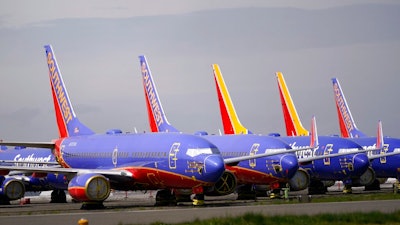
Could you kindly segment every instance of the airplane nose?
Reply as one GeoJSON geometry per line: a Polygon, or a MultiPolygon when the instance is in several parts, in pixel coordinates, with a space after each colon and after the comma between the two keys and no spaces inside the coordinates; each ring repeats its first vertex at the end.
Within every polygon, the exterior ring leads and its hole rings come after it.
{"type": "Polygon", "coordinates": [[[370,165],[369,160],[367,155],[363,153],[358,153],[360,154],[355,154],[353,157],[353,169],[354,175],[361,175],[366,171],[369,166],[370,165]]]}
{"type": "Polygon", "coordinates": [[[296,172],[299,168],[298,160],[295,154],[286,154],[282,156],[280,162],[282,170],[281,172],[282,176],[282,177],[289,178],[293,177],[296,172]]]}
{"type": "Polygon", "coordinates": [[[203,178],[207,179],[208,182],[217,182],[220,178],[225,170],[225,166],[223,158],[219,155],[210,155],[206,157],[204,161],[204,165],[203,176],[206,176],[203,178]]]}

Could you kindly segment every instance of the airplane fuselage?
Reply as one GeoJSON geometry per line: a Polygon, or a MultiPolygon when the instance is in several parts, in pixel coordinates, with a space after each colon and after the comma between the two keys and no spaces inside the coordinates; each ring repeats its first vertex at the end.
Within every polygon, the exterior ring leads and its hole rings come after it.
{"type": "MultiPolygon", "coordinates": [[[[296,157],[292,152],[287,154],[280,154],[254,159],[242,161],[236,166],[227,166],[227,168],[235,174],[239,184],[270,184],[276,182],[286,182],[295,174],[299,167],[296,157]]],[[[202,136],[217,146],[220,151],[223,158],[228,158],[260,154],[277,151],[281,151],[286,149],[290,149],[290,146],[281,140],[272,137],[253,135],[210,135],[202,136]]]]}
{"type": "MultiPolygon", "coordinates": [[[[374,170],[377,177],[382,178],[389,178],[387,177],[395,178],[399,178],[400,172],[400,154],[394,155],[386,157],[382,157],[371,161],[371,165],[374,170]]],[[[383,154],[387,153],[400,152],[400,139],[387,137],[384,137],[384,144],[382,150],[375,151],[371,151],[370,154],[383,154]]],[[[351,138],[351,140],[359,144],[365,149],[372,149],[376,148],[376,137],[362,137],[358,138],[351,138]]]]}
{"type": "MultiPolygon", "coordinates": [[[[8,149],[0,152],[0,160],[2,165],[29,167],[35,168],[40,167],[45,168],[53,166],[45,163],[56,163],[55,158],[52,153],[50,149],[30,148],[24,148],[16,147],[18,148],[8,149]]],[[[9,175],[23,182],[25,186],[25,191],[44,191],[49,190],[58,189],[67,190],[68,182],[65,177],[61,174],[48,173],[44,174],[39,173],[27,174],[23,172],[14,171],[9,175]]]]}
{"type": "MultiPolygon", "coordinates": [[[[312,178],[323,180],[342,180],[354,177],[360,176],[367,170],[369,163],[367,155],[363,153],[357,153],[357,151],[362,149],[361,146],[349,140],[337,137],[321,136],[318,137],[319,145],[315,150],[304,150],[296,153],[298,159],[306,159],[309,157],[347,152],[355,152],[351,154],[323,159],[315,160],[311,163],[301,165],[301,167],[307,170],[312,178]]],[[[309,146],[310,142],[310,138],[307,136],[298,136],[294,137],[281,137],[281,139],[285,141],[293,148],[303,148],[309,146]]]]}
{"type": "Polygon", "coordinates": [[[182,188],[192,188],[196,186],[210,186],[220,178],[225,169],[223,160],[217,148],[208,141],[200,137],[192,135],[173,133],[155,133],[151,134],[102,134],[86,136],[69,137],[56,142],[57,146],[56,151],[56,156],[63,167],[85,169],[101,169],[124,170],[128,171],[132,173],[132,179],[121,180],[118,185],[118,189],[134,190],[139,189],[182,188]]]}

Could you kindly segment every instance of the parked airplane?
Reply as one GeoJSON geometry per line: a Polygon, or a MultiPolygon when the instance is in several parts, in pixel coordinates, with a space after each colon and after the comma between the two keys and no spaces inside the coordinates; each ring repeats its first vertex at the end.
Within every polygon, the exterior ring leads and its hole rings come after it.
{"type": "MultiPolygon", "coordinates": [[[[338,78],[332,78],[334,95],[336,105],[339,124],[340,129],[342,137],[349,138],[356,142],[362,146],[366,149],[375,148],[375,142],[374,144],[375,137],[370,137],[368,136],[358,129],[354,120],[347,102],[339,82],[338,78]]],[[[377,178],[382,178],[377,180],[370,186],[366,187],[366,189],[378,189],[380,188],[379,184],[387,180],[387,178],[395,178],[398,180],[400,177],[400,155],[398,154],[388,157],[384,156],[379,158],[379,160],[373,160],[371,164],[375,172],[377,178]]],[[[400,153],[400,139],[396,138],[388,137],[383,137],[384,144],[380,154],[400,153]]]]}
{"type": "MultiPolygon", "coordinates": [[[[359,145],[349,140],[343,139],[336,137],[318,136],[319,143],[319,147],[313,151],[309,150],[297,151],[297,155],[299,162],[310,157],[321,155],[329,155],[333,154],[337,156],[319,160],[314,160],[310,163],[301,165],[301,167],[308,172],[311,177],[311,181],[308,190],[310,194],[326,192],[326,181],[331,184],[336,180],[343,180],[346,184],[350,184],[350,181],[356,182],[354,179],[364,173],[368,168],[369,163],[366,155],[362,153],[348,153],[352,151],[362,149],[359,145]],[[337,155],[335,154],[344,154],[342,155],[337,155]]],[[[224,133],[232,133],[232,129],[228,127],[234,127],[239,128],[234,131],[246,129],[239,121],[234,108],[233,104],[219,68],[218,64],[212,64],[213,68],[221,114],[224,126],[224,133]]],[[[310,137],[279,137],[288,143],[292,148],[305,147],[309,145],[308,141],[310,137]]]]}
{"type": "MultiPolygon", "coordinates": [[[[1,174],[0,179],[2,181],[0,197],[0,204],[10,204],[10,201],[22,198],[26,192],[30,192],[47,191],[52,190],[51,197],[51,203],[61,203],[66,202],[66,196],[64,190],[67,190],[68,183],[64,176],[58,174],[48,173],[27,173],[19,171],[14,171],[7,175],[1,174]]],[[[60,167],[49,149],[32,148],[16,147],[12,149],[7,149],[5,145],[0,152],[0,165],[7,166],[41,167],[47,168],[48,167],[60,167]]]]}
{"type": "MultiPolygon", "coordinates": [[[[286,131],[288,136],[303,135],[307,135],[308,131],[302,126],[298,115],[291,97],[287,86],[282,73],[278,71],[276,74],[277,78],[283,113],[286,126],[286,131]]],[[[368,186],[372,184],[375,180],[375,171],[370,165],[367,170],[360,177],[354,176],[350,177],[344,180],[345,187],[343,191],[347,193],[351,192],[351,186],[368,186]]],[[[383,143],[381,131],[381,123],[378,124],[378,129],[379,134],[373,141],[374,146],[369,149],[368,153],[374,150],[379,150],[383,149],[383,143]]],[[[368,159],[372,160],[381,156],[374,155],[368,154],[368,159]]],[[[359,152],[360,148],[354,148],[353,151],[356,150],[359,152]]]]}
{"type": "Polygon", "coordinates": [[[3,174],[11,170],[56,173],[64,174],[68,180],[68,191],[73,199],[83,202],[82,208],[95,208],[103,206],[103,201],[108,198],[111,189],[120,190],[161,190],[157,192],[156,201],[174,201],[172,189],[191,189],[197,194],[202,194],[202,187],[212,186],[219,181],[225,170],[225,163],[216,146],[204,139],[194,135],[170,133],[155,133],[125,134],[116,129],[110,130],[103,134],[96,134],[78,120],[71,103],[51,46],[45,45],[51,87],[59,133],[59,139],[52,142],[39,143],[3,142],[2,145],[16,145],[20,146],[48,148],[52,149],[54,155],[57,161],[63,168],[37,168],[18,166],[0,166],[3,174]]]}
{"type": "MultiPolygon", "coordinates": [[[[287,144],[282,145],[282,141],[277,145],[271,143],[277,143],[277,139],[269,136],[249,135],[224,135],[220,136],[216,135],[206,135],[205,138],[217,145],[220,150],[222,155],[227,158],[240,154],[247,154],[246,152],[251,155],[257,153],[258,149],[265,149],[265,152],[270,152],[276,156],[240,163],[240,164],[234,167],[228,165],[228,169],[234,173],[239,181],[237,182],[245,185],[238,187],[239,199],[241,194],[248,196],[252,189],[253,185],[268,184],[273,184],[271,188],[275,190],[289,181],[293,189],[298,190],[302,190],[308,186],[309,178],[307,172],[300,170],[296,171],[297,167],[292,166],[297,162],[291,163],[293,172],[282,174],[282,171],[289,171],[289,169],[284,169],[283,161],[276,159],[289,157],[285,153],[303,150],[311,150],[310,147],[296,150],[291,149],[287,144]],[[266,174],[271,174],[268,179],[263,178],[266,174]],[[280,174],[276,170],[276,166],[279,166],[280,174]],[[295,172],[294,177],[289,176],[295,172]],[[278,161],[281,161],[281,165],[279,165],[278,161]],[[271,157],[275,159],[270,161],[271,157]]],[[[147,62],[145,56],[139,56],[143,82],[144,90],[146,98],[146,104],[148,112],[150,127],[153,132],[180,132],[169,123],[165,114],[154,82],[147,62]]],[[[315,159],[329,156],[316,156],[315,159]]],[[[242,129],[239,133],[248,133],[242,129]]],[[[312,159],[308,159],[302,162],[311,161],[312,159]]],[[[254,196],[254,194],[249,195],[254,196]]]]}
{"type": "MultiPolygon", "coordinates": [[[[291,149],[287,144],[273,137],[265,138],[257,136],[231,135],[209,135],[205,132],[201,132],[204,138],[210,141],[217,146],[224,158],[228,159],[235,156],[246,155],[254,155],[262,153],[271,153],[271,156],[243,161],[236,165],[226,165],[226,167],[233,175],[233,179],[237,180],[238,187],[232,186],[228,192],[221,192],[217,193],[213,190],[206,191],[207,195],[225,195],[236,190],[238,194],[238,199],[254,198],[255,194],[254,185],[263,185],[263,192],[267,192],[267,185],[272,190],[284,185],[297,173],[298,180],[302,181],[293,183],[301,185],[297,188],[304,188],[304,182],[308,181],[307,173],[298,170],[298,162],[296,157],[292,154],[288,154],[286,149],[291,149]]],[[[139,57],[143,84],[150,127],[152,132],[181,132],[169,123],[165,114],[146,58],[143,55],[139,57]]]]}

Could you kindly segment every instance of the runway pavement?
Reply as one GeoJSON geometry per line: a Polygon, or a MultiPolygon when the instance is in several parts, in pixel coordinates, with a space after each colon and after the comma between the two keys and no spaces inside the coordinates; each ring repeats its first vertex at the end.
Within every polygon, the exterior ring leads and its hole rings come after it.
{"type": "MultiPolygon", "coordinates": [[[[196,219],[204,219],[216,217],[238,216],[249,212],[260,213],[266,215],[285,215],[289,214],[298,215],[311,215],[323,213],[364,212],[378,211],[388,213],[400,210],[400,200],[349,202],[317,203],[274,204],[277,200],[271,200],[267,198],[261,198],[257,201],[251,200],[241,201],[237,201],[235,195],[231,195],[224,198],[206,198],[206,206],[195,207],[188,203],[181,204],[177,206],[165,207],[154,207],[155,200],[154,199],[155,192],[141,193],[143,192],[116,192],[104,204],[106,208],[101,210],[80,210],[81,203],[72,203],[69,198],[67,203],[48,204],[48,196],[45,194],[30,197],[30,204],[21,204],[17,201],[13,201],[11,205],[4,205],[0,206],[0,224],[31,224],[35,225],[52,224],[67,225],[78,224],[79,219],[84,218],[88,220],[90,225],[99,224],[103,225],[132,224],[148,224],[156,222],[175,223],[192,221],[196,219]]],[[[331,191],[331,194],[340,194],[339,188],[337,191],[331,191]]],[[[354,190],[361,192],[363,190],[354,190]]]]}

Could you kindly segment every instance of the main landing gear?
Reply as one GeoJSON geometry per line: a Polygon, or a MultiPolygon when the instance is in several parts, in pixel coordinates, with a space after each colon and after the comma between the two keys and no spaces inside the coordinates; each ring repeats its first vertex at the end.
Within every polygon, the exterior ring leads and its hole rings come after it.
{"type": "Polygon", "coordinates": [[[51,199],[50,203],[67,203],[66,199],[66,195],[64,190],[63,190],[56,189],[52,191],[51,195],[51,199]]]}

